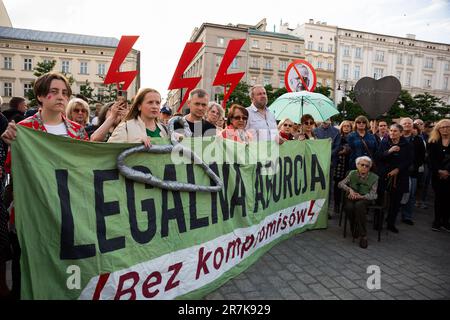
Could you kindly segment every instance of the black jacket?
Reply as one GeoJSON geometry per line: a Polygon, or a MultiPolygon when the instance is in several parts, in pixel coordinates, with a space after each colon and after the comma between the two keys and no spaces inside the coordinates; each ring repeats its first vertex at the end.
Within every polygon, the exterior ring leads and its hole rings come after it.
{"type": "Polygon", "coordinates": [[[377,167],[377,174],[379,175],[380,179],[381,190],[385,190],[387,179],[387,174],[391,171],[397,168],[399,169],[399,173],[397,176],[397,191],[403,193],[409,191],[409,168],[413,165],[414,153],[413,145],[407,141],[404,137],[401,137],[398,144],[395,144],[401,148],[399,152],[388,153],[388,150],[395,145],[390,138],[382,140],[375,156],[377,167]]]}
{"type": "Polygon", "coordinates": [[[417,177],[419,168],[420,167],[424,164],[425,160],[425,155],[426,151],[425,144],[422,137],[420,136],[415,136],[411,139],[410,143],[412,143],[414,151],[414,159],[413,164],[410,168],[410,172],[409,173],[410,177],[417,177]]]}

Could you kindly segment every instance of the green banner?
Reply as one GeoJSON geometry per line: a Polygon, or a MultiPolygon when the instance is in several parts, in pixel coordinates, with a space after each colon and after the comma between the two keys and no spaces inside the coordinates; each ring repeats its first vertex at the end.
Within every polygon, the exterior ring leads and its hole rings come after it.
{"type": "MultiPolygon", "coordinates": [[[[16,140],[12,146],[12,165],[14,185],[15,222],[22,251],[21,260],[22,282],[20,291],[24,299],[197,299],[206,295],[245,270],[274,245],[300,232],[327,227],[327,210],[331,145],[329,140],[301,141],[289,141],[280,146],[270,143],[252,143],[247,145],[219,138],[197,139],[185,139],[182,143],[196,152],[224,182],[224,189],[218,193],[168,191],[126,179],[116,169],[116,159],[124,150],[137,145],[93,143],[78,141],[31,130],[19,126],[16,140]]],[[[126,163],[129,167],[165,180],[172,180],[206,186],[214,185],[212,181],[197,164],[193,164],[179,154],[156,154],[141,153],[128,156],[126,163]]],[[[152,139],[155,144],[169,144],[169,140],[152,139]]]]}

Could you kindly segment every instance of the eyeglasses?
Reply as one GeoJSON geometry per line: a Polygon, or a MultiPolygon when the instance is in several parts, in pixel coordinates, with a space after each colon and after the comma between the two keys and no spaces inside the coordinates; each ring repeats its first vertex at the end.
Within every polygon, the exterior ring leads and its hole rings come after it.
{"type": "Polygon", "coordinates": [[[313,125],[314,123],[314,121],[307,121],[302,124],[306,125],[313,125]]]}
{"type": "Polygon", "coordinates": [[[438,129],[450,129],[450,126],[442,126],[438,129]]]}
{"type": "Polygon", "coordinates": [[[80,112],[84,114],[85,113],[88,111],[84,109],[73,109],[73,112],[76,113],[80,113],[80,112]]]}
{"type": "Polygon", "coordinates": [[[248,117],[242,116],[244,117],[238,116],[233,117],[234,120],[242,121],[240,120],[244,121],[247,121],[248,119],[248,117]]]}
{"type": "Polygon", "coordinates": [[[359,163],[359,166],[368,168],[371,167],[367,164],[359,163]]]}
{"type": "Polygon", "coordinates": [[[288,127],[292,127],[292,124],[289,124],[285,123],[282,125],[286,127],[287,126],[288,127]]]}

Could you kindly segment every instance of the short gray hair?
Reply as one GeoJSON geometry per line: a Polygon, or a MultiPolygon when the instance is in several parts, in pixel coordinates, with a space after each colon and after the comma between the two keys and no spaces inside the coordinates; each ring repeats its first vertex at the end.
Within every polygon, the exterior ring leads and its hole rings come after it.
{"type": "Polygon", "coordinates": [[[362,157],[358,157],[355,162],[357,166],[361,161],[366,161],[368,162],[370,167],[372,167],[372,159],[370,157],[366,156],[360,156],[362,157]]]}
{"type": "Polygon", "coordinates": [[[221,105],[213,101],[211,101],[210,103],[209,101],[208,108],[208,112],[206,113],[209,113],[213,107],[215,107],[217,108],[219,112],[221,117],[223,118],[225,117],[225,113],[221,105]]]}
{"type": "Polygon", "coordinates": [[[265,91],[265,87],[262,85],[259,84],[252,86],[249,91],[250,98],[252,99],[253,97],[253,91],[257,88],[263,88],[265,91]]]}

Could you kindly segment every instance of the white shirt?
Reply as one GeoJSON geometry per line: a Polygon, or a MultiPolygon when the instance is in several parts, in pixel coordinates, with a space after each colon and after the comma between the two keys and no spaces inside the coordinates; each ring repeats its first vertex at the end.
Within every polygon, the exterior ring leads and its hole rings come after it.
{"type": "Polygon", "coordinates": [[[44,125],[48,133],[60,136],[68,137],[68,132],[64,122],[60,123],[62,124],[54,125],[50,125],[46,124],[44,125]]]}
{"type": "Polygon", "coordinates": [[[265,117],[253,104],[247,108],[249,115],[246,128],[256,139],[256,141],[266,141],[270,140],[274,141],[278,135],[278,130],[276,120],[274,115],[266,106],[265,111],[265,117]]]}

